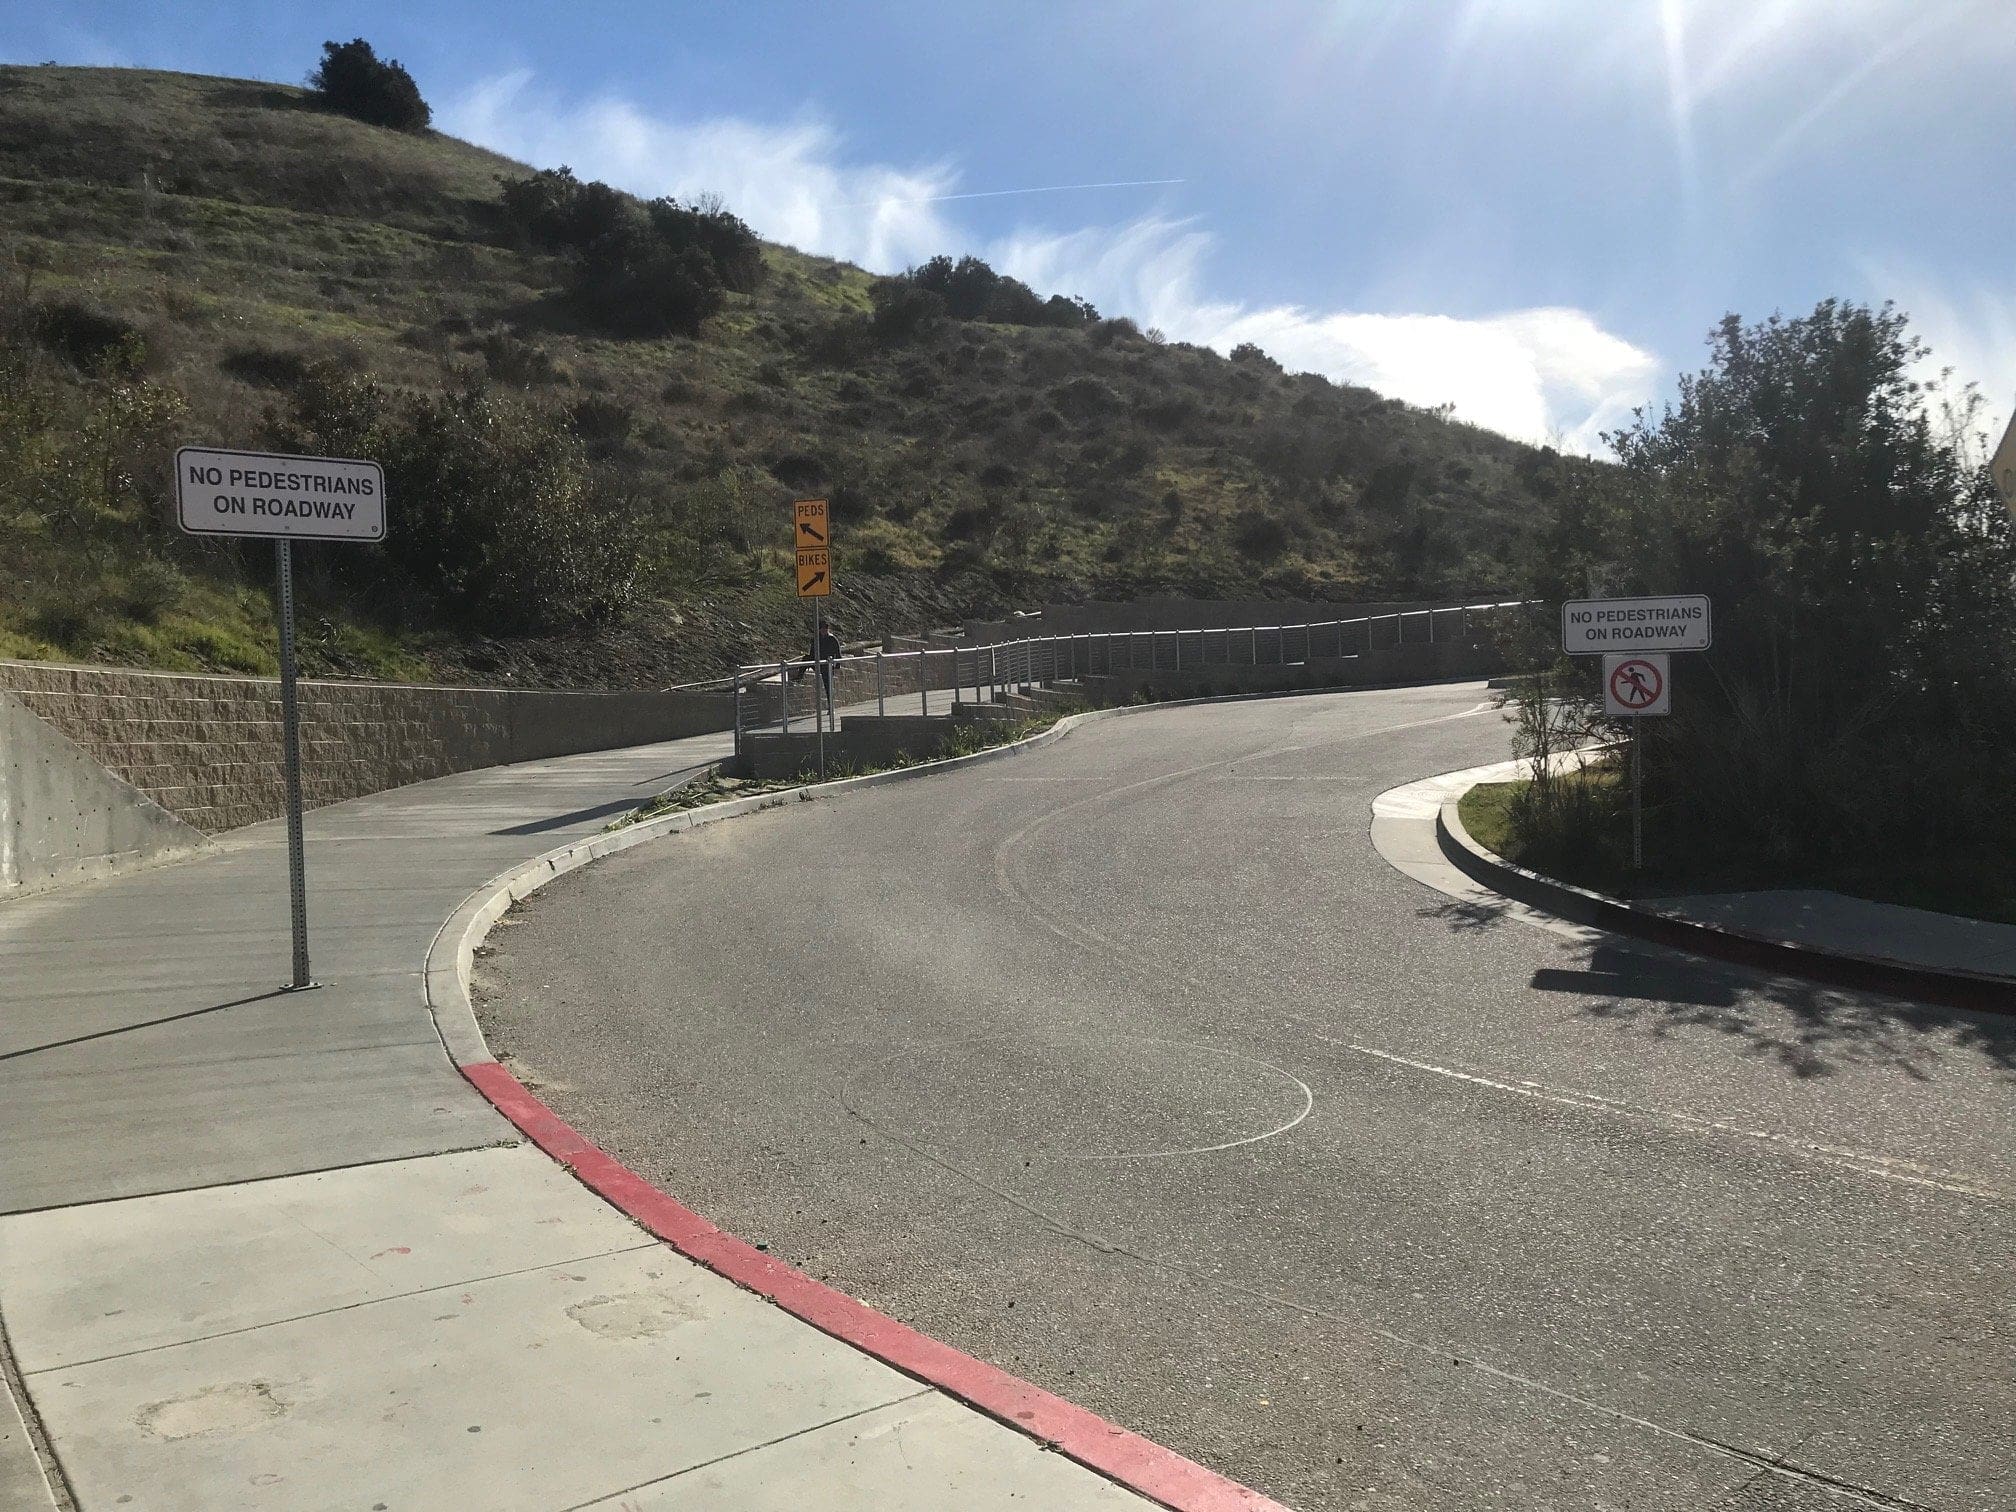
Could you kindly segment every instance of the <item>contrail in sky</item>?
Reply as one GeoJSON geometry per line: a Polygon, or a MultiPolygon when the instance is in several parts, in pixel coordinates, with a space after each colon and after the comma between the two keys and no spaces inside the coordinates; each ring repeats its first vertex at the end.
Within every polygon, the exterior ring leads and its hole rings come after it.
{"type": "Polygon", "coordinates": [[[966,192],[910,199],[890,197],[844,205],[836,208],[870,208],[883,205],[924,204],[963,200],[1097,189],[1178,185],[1187,182],[1180,178],[1156,180],[1126,181],[1049,186],[990,191],[966,192]]]}

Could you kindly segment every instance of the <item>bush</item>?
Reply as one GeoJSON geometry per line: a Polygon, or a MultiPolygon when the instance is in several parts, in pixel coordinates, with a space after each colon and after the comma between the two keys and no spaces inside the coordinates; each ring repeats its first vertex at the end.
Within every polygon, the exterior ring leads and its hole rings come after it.
{"type": "Polygon", "coordinates": [[[956,260],[940,255],[902,275],[900,280],[941,300],[944,311],[956,320],[1032,326],[1080,327],[1098,319],[1097,312],[1087,301],[1057,295],[1045,300],[1019,280],[998,273],[982,259],[969,255],[956,260]]]}
{"type": "MultiPolygon", "coordinates": [[[[1927,356],[1897,312],[1826,300],[1808,316],[1746,325],[1732,315],[1711,336],[1711,366],[1681,381],[1678,402],[1610,438],[1624,469],[1616,485],[1569,476],[1540,531],[1531,583],[1537,597],[1583,597],[1593,582],[1607,594],[1704,592],[1714,599],[1714,648],[1676,657],[1674,715],[1648,723],[1644,773],[1648,814],[1701,853],[1751,858],[1777,872],[1931,856],[1963,857],[2016,847],[2016,816],[1997,776],[2016,737],[2016,534],[1983,469],[1953,444],[1914,375],[1927,356]]],[[[1958,404],[1964,435],[1973,402],[1958,404]]]]}
{"type": "Polygon", "coordinates": [[[697,335],[706,319],[718,311],[725,301],[722,287],[705,253],[696,247],[672,248],[645,229],[635,225],[597,241],[577,262],[572,294],[575,305],[601,328],[614,334],[632,336],[697,335]]]}
{"type": "Polygon", "coordinates": [[[80,588],[45,592],[30,603],[26,619],[28,627],[35,635],[68,653],[88,655],[109,630],[110,625],[102,595],[96,591],[80,588]]]}
{"type": "Polygon", "coordinates": [[[565,166],[501,184],[504,215],[522,240],[570,259],[570,295],[576,307],[606,331],[636,336],[696,335],[706,319],[720,308],[727,293],[750,293],[760,286],[766,271],[760,242],[745,223],[714,202],[688,206],[668,197],[643,203],[599,181],[582,182],[565,166]]]}
{"type": "Polygon", "coordinates": [[[322,61],[307,82],[326,107],[360,121],[414,133],[428,126],[432,114],[410,74],[395,60],[380,60],[369,43],[360,38],[347,43],[324,42],[322,61]]]}
{"type": "Polygon", "coordinates": [[[133,619],[143,624],[153,624],[180,602],[188,584],[182,573],[170,563],[157,558],[148,557],[140,560],[127,572],[119,603],[133,619]]]}
{"type": "Polygon", "coordinates": [[[383,465],[390,515],[385,544],[365,550],[345,549],[334,568],[368,582],[390,572],[406,590],[480,630],[502,634],[607,618],[630,603],[639,570],[639,555],[627,523],[595,497],[580,443],[564,417],[498,398],[477,386],[447,394],[407,395],[320,367],[301,384],[288,408],[270,419],[279,445],[312,454],[370,456],[383,465]]]}
{"type": "Polygon", "coordinates": [[[633,432],[637,419],[635,405],[622,400],[598,395],[588,395],[577,401],[568,412],[570,424],[577,435],[589,442],[612,444],[626,440],[633,432]]]}
{"type": "Polygon", "coordinates": [[[900,278],[878,279],[871,290],[873,310],[871,325],[877,336],[887,342],[911,341],[927,333],[945,317],[948,308],[942,295],[911,280],[900,278]]]}
{"type": "Polygon", "coordinates": [[[1289,544],[1289,533],[1281,519],[1250,506],[1240,512],[1234,522],[1233,543],[1242,555],[1264,561],[1273,560],[1285,552],[1289,544]]]}
{"type": "Polygon", "coordinates": [[[500,324],[480,334],[473,342],[473,350],[483,358],[486,371],[492,379],[515,388],[527,388],[554,382],[560,375],[559,366],[549,351],[539,343],[525,339],[510,328],[500,324]]]}
{"type": "Polygon", "coordinates": [[[301,380],[309,366],[309,360],[301,351],[261,347],[234,348],[219,359],[218,366],[226,374],[254,386],[281,389],[290,388],[301,380]]]}
{"type": "Polygon", "coordinates": [[[147,344],[141,329],[123,317],[92,304],[74,300],[45,302],[30,309],[28,325],[37,342],[81,371],[120,375],[136,373],[146,364],[147,344]]]}

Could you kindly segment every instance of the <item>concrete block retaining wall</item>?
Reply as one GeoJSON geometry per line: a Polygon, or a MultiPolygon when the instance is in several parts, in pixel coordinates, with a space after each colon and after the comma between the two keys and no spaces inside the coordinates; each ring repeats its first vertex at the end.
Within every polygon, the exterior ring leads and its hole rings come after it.
{"type": "MultiPolygon", "coordinates": [[[[320,805],[474,768],[662,740],[730,728],[733,702],[727,694],[702,691],[577,692],[305,681],[300,684],[305,794],[309,805],[320,805]]],[[[189,826],[213,834],[282,813],[279,686],[275,678],[186,675],[0,660],[0,691],[5,691],[112,773],[189,826]]]]}
{"type": "MultiPolygon", "coordinates": [[[[829,770],[856,770],[884,765],[899,758],[918,760],[935,757],[949,737],[971,723],[940,712],[928,716],[846,717],[838,730],[827,734],[824,743],[829,770]]],[[[788,779],[817,770],[820,741],[816,731],[808,726],[796,728],[788,735],[767,733],[745,741],[742,775],[763,779],[788,779]]],[[[997,723],[1002,734],[1013,727],[1018,716],[1005,714],[997,723]]]]}
{"type": "Polygon", "coordinates": [[[176,819],[137,790],[106,771],[96,760],[8,694],[0,693],[0,897],[95,877],[192,850],[205,842],[202,833],[176,819]]]}

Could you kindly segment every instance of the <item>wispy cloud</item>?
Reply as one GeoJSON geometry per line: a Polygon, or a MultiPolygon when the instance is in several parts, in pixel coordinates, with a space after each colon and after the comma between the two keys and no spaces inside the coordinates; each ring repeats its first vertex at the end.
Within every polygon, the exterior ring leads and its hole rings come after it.
{"type": "MultiPolygon", "coordinates": [[[[923,203],[935,203],[1040,195],[1099,190],[1171,186],[1183,184],[1185,180],[1177,178],[1126,180],[962,192],[936,195],[923,203]]],[[[864,208],[881,202],[870,201],[842,208],[864,208]]]]}
{"type": "Polygon", "coordinates": [[[2016,282],[1998,286],[1980,282],[1955,286],[1906,261],[1866,258],[1858,262],[1870,300],[1892,300],[1909,318],[1912,329],[1931,350],[1916,374],[1923,381],[1937,381],[1950,370],[1954,385],[1976,384],[1983,400],[1982,422],[1992,445],[2016,407],[2016,282]]]}
{"type": "Polygon", "coordinates": [[[640,193],[688,198],[714,191],[762,234],[791,245],[884,270],[896,269],[947,249],[947,227],[931,205],[957,189],[954,173],[944,164],[905,169],[841,162],[841,142],[830,126],[810,118],[772,125],[728,116],[690,122],[662,119],[614,96],[572,104],[537,86],[531,71],[521,70],[485,81],[451,103],[439,116],[443,129],[540,166],[567,166],[640,193]]]}
{"type": "MultiPolygon", "coordinates": [[[[440,116],[445,129],[539,165],[561,164],[648,195],[717,192],[762,235],[889,273],[939,253],[976,252],[1042,291],[1083,295],[1109,314],[1126,314],[1175,338],[1225,350],[1252,341],[1294,370],[1313,371],[1421,405],[1451,404],[1459,417],[1521,439],[1555,442],[1580,452],[1601,450],[1600,434],[1653,394],[1661,368],[1656,359],[1579,309],[1548,307],[1462,317],[1431,311],[1375,311],[1251,305],[1206,287],[1214,238],[1197,223],[1152,216],[1065,231],[1031,229],[990,241],[961,226],[939,207],[969,197],[945,163],[912,168],[847,162],[838,132],[814,119],[768,124],[733,117],[686,122],[662,119],[616,97],[569,104],[522,71],[486,81],[449,105],[440,116]]],[[[1059,187],[1140,188],[1137,183],[1059,187]]]]}
{"type": "Polygon", "coordinates": [[[1452,404],[1459,417],[1521,439],[1550,441],[1584,453],[1602,449],[1601,432],[1618,424],[1653,394],[1662,366],[1653,355],[1605,329],[1585,311],[1546,306],[1466,319],[1433,313],[1326,311],[1291,305],[1257,307],[1205,294],[1204,265],[1212,246],[1211,236],[1189,223],[1145,218],[1118,228],[1089,228],[1065,234],[1024,233],[992,249],[1000,266],[1035,286],[1080,292],[1105,310],[1127,312],[1173,337],[1225,350],[1252,341],[1294,370],[1313,371],[1421,405],[1452,404]]]}

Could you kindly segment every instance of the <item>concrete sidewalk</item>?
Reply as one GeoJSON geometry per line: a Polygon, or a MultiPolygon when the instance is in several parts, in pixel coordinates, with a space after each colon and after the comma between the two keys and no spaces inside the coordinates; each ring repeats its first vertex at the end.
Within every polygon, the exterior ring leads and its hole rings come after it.
{"type": "MultiPolygon", "coordinates": [[[[2016,977],[2016,927],[1813,889],[1776,889],[1636,899],[1634,908],[1712,927],[1745,932],[1821,952],[1933,969],[2016,977]]],[[[1371,834],[1375,845],[1396,869],[1464,902],[1497,910],[1566,935],[1596,942],[1604,932],[1504,897],[1466,876],[1445,857],[1435,835],[1435,817],[1442,807],[1479,783],[1504,782],[1522,776],[1530,763],[1518,760],[1430,777],[1389,790],[1374,801],[1371,834]]],[[[1557,759],[1566,767],[1580,760],[1572,751],[1557,759]]]]}
{"type": "MultiPolygon", "coordinates": [[[[0,907],[0,1086],[8,1112],[0,1191],[0,1311],[28,1399],[76,1505],[84,1509],[398,1508],[1126,1508],[1143,1500],[705,1271],[652,1239],[531,1147],[453,1070],[424,1004],[423,965],[437,930],[470,892],[505,869],[585,834],[728,749],[722,735],[472,773],[333,806],[308,816],[308,856],[316,993],[278,994],[287,961],[284,838],[277,824],[240,832],[202,859],[0,907]]],[[[26,1438],[0,1409],[0,1498],[9,1508],[48,1504],[26,1438]]]]}
{"type": "Polygon", "coordinates": [[[1641,908],[1721,928],[1731,928],[1824,951],[1938,969],[2016,976],[2016,926],[1864,899],[1822,889],[1777,889],[1643,899],[1641,908]]]}

